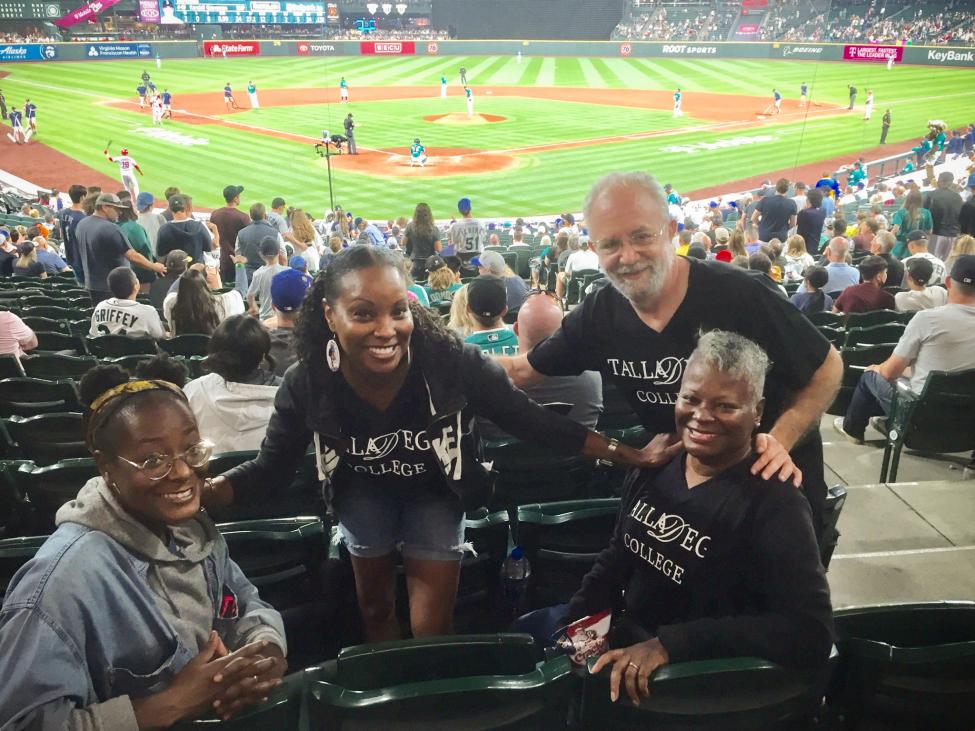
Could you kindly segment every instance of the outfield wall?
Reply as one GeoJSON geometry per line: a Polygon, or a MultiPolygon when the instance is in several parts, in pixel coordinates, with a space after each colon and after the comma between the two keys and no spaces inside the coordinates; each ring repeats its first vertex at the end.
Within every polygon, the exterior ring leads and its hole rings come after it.
{"type": "Polygon", "coordinates": [[[162,58],[285,56],[308,56],[312,57],[416,55],[425,56],[501,56],[521,53],[525,56],[745,59],[777,59],[884,63],[890,55],[899,63],[933,66],[975,67],[975,47],[884,46],[880,45],[720,42],[703,43],[689,42],[580,41],[496,40],[459,41],[352,41],[264,40],[244,41],[217,40],[213,41],[175,41],[106,43],[0,44],[0,63],[132,59],[153,60],[157,55],[162,58]]]}

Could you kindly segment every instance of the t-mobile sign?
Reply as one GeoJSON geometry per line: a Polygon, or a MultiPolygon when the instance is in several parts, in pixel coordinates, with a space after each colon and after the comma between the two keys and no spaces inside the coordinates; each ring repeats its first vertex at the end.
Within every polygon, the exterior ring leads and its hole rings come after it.
{"type": "Polygon", "coordinates": [[[878,62],[886,62],[891,59],[899,63],[903,57],[903,46],[859,45],[846,45],[844,48],[844,60],[855,61],[878,62]]]}
{"type": "Polygon", "coordinates": [[[159,24],[161,18],[160,13],[159,4],[157,0],[139,0],[138,7],[138,17],[140,22],[151,24],[159,24]]]}

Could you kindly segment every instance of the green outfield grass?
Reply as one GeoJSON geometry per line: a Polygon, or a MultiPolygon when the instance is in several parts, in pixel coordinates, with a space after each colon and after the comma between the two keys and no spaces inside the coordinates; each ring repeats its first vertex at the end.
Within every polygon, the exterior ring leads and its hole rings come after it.
{"type": "MultiPolygon", "coordinates": [[[[208,142],[191,148],[145,137],[134,129],[151,126],[146,115],[100,104],[134,97],[139,74],[145,66],[159,85],[173,92],[177,110],[181,94],[210,92],[219,100],[224,82],[231,81],[241,98],[249,79],[261,89],[335,86],[343,74],[351,84],[352,104],[268,108],[232,115],[235,122],[316,137],[324,127],[337,128],[347,110],[356,114],[358,144],[374,148],[404,147],[420,135],[435,154],[436,146],[507,150],[536,144],[597,138],[674,128],[669,111],[486,95],[491,85],[558,86],[605,88],[683,90],[690,107],[697,91],[769,97],[773,85],[794,100],[803,81],[809,82],[814,103],[845,105],[847,83],[858,85],[860,109],[868,87],[874,89],[877,101],[872,122],[864,123],[860,113],[724,132],[685,116],[678,125],[692,128],[678,134],[516,155],[518,166],[506,172],[469,176],[393,178],[335,171],[336,202],[371,217],[386,218],[409,212],[418,200],[429,201],[436,217],[448,217],[458,196],[472,196],[479,216],[549,213],[579,208],[587,188],[598,174],[615,170],[646,170],[686,191],[857,152],[877,144],[883,110],[891,107],[894,121],[888,141],[891,154],[902,151],[923,134],[926,120],[940,117],[955,126],[975,120],[975,96],[970,69],[907,67],[790,61],[525,58],[520,66],[512,57],[415,57],[387,58],[273,58],[164,61],[162,69],[133,61],[2,65],[10,75],[0,82],[9,104],[21,104],[28,95],[39,107],[37,139],[110,176],[116,172],[100,155],[105,142],[128,146],[146,173],[141,186],[157,194],[175,183],[203,206],[221,205],[219,192],[228,182],[246,185],[245,202],[281,195],[291,203],[319,212],[328,204],[324,170],[309,144],[217,126],[167,122],[164,129],[208,142]],[[467,128],[430,124],[421,117],[464,109],[455,73],[465,65],[476,95],[476,111],[505,116],[506,122],[467,128]],[[356,90],[369,86],[437,85],[442,72],[450,78],[452,98],[394,101],[356,102],[356,90]],[[774,138],[735,148],[689,151],[682,147],[739,137],[774,138]]],[[[29,170],[13,171],[29,179],[29,170]]]]}

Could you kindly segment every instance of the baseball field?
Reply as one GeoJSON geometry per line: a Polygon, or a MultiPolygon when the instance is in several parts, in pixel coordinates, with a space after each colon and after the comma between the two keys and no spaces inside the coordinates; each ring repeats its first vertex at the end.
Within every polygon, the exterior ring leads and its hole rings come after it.
{"type": "Polygon", "coordinates": [[[436,218],[448,217],[457,198],[470,195],[480,216],[548,214],[578,209],[589,185],[601,172],[644,169],[686,193],[745,183],[756,176],[784,174],[809,180],[860,153],[871,159],[908,150],[924,132],[927,119],[940,118],[955,126],[975,120],[975,90],[971,69],[828,62],[609,58],[426,57],[262,58],[166,60],[158,70],[152,60],[0,65],[0,85],[10,107],[30,98],[38,107],[38,132],[28,145],[17,146],[0,134],[0,167],[44,186],[98,182],[119,189],[117,170],[101,153],[110,140],[113,154],[125,145],[145,173],[139,186],[160,196],[165,187],[176,184],[202,207],[220,206],[222,187],[233,182],[246,186],[245,202],[279,196],[318,215],[329,205],[325,164],[312,147],[324,130],[342,133],[342,118],[352,112],[360,155],[331,158],[335,202],[368,217],[384,219],[409,212],[418,200],[430,202],[436,218]],[[143,69],[173,95],[174,118],[154,127],[148,110],[139,110],[135,90],[143,69]],[[425,168],[410,168],[408,146],[420,137],[430,159],[425,168]],[[474,96],[474,117],[469,119],[457,72],[464,65],[474,96]],[[877,149],[884,110],[894,117],[887,145],[877,149]],[[781,115],[765,115],[775,87],[784,95],[781,115]],[[241,110],[226,110],[222,87],[229,81],[241,110]],[[871,120],[864,121],[863,104],[869,88],[877,97],[871,120]],[[681,87],[684,116],[674,119],[672,93],[681,87]],[[339,103],[338,82],[343,75],[349,83],[350,102],[339,103]],[[251,110],[245,88],[253,80],[261,106],[251,110]],[[848,112],[847,85],[853,83],[859,91],[854,112],[848,112]],[[799,107],[799,87],[809,83],[811,104],[799,107]],[[440,74],[449,79],[448,97],[440,97],[440,74]]]}

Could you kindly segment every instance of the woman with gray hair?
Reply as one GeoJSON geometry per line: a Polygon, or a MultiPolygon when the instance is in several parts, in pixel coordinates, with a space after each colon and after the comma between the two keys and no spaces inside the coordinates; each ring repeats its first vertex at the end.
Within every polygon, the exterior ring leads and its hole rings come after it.
{"type": "Polygon", "coordinates": [[[827,661],[832,641],[832,619],[829,592],[812,525],[810,509],[801,493],[788,484],[751,475],[749,468],[756,458],[754,441],[764,406],[763,392],[769,361],[761,347],[739,334],[716,330],[703,334],[687,362],[676,405],[676,426],[685,451],[661,468],[633,470],[627,480],[613,537],[568,605],[543,611],[564,623],[608,609],[614,610],[613,646],[596,662],[593,673],[611,665],[610,694],[615,702],[622,684],[633,703],[649,695],[649,680],[656,668],[668,663],[731,657],[758,657],[789,666],[814,668],[827,661]]]}

